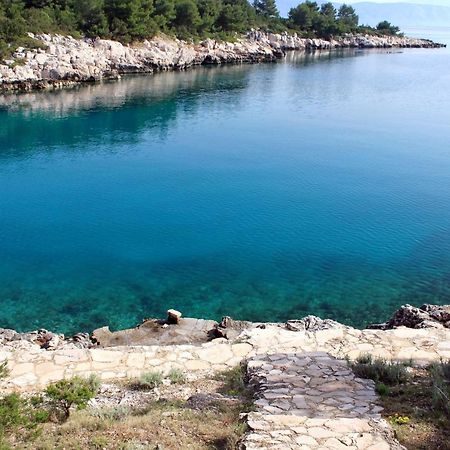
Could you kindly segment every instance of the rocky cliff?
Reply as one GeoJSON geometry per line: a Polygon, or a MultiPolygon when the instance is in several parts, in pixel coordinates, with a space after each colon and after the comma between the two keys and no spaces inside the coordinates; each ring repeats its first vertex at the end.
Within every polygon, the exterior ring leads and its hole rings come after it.
{"type": "Polygon", "coordinates": [[[222,42],[208,39],[196,44],[161,36],[143,42],[137,45],[127,46],[115,41],[100,39],[75,39],[69,36],[51,35],[44,35],[33,36],[44,44],[45,49],[27,50],[23,48],[17,49],[12,59],[0,65],[0,91],[42,89],[52,87],[60,87],[78,82],[118,78],[121,74],[132,73],[149,73],[161,70],[181,70],[194,65],[252,62],[274,61],[284,56],[286,50],[298,50],[309,51],[340,48],[432,48],[441,46],[428,40],[391,36],[376,36],[360,35],[343,37],[336,40],[306,39],[287,34],[273,34],[253,31],[234,42],[222,42]]]}

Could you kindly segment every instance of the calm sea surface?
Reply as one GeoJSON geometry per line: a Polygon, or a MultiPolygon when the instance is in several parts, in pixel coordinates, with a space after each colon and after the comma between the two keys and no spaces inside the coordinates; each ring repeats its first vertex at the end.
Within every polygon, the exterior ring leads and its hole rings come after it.
{"type": "MultiPolygon", "coordinates": [[[[196,69],[188,72],[129,77],[119,82],[85,86],[59,92],[0,97],[0,326],[24,330],[42,327],[68,332],[91,329],[108,323],[113,329],[133,325],[144,317],[163,315],[171,306],[190,316],[218,318],[225,314],[248,320],[280,320],[315,314],[358,326],[386,319],[401,303],[450,303],[450,49],[430,50],[352,51],[306,55],[290,54],[284,63],[196,69]]],[[[448,30],[430,31],[427,36],[450,42],[448,30]]]]}

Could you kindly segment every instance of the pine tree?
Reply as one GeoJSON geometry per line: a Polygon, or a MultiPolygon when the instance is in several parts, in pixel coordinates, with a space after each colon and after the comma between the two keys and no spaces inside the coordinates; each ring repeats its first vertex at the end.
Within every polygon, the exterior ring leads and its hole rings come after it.
{"type": "Polygon", "coordinates": [[[279,12],[277,8],[275,0],[255,0],[254,3],[254,7],[258,15],[265,16],[263,17],[270,18],[274,18],[279,17],[279,12]]]}
{"type": "Polygon", "coordinates": [[[353,7],[345,4],[344,4],[339,8],[338,15],[338,20],[340,31],[344,33],[353,32],[358,26],[359,18],[355,11],[353,7]]]}

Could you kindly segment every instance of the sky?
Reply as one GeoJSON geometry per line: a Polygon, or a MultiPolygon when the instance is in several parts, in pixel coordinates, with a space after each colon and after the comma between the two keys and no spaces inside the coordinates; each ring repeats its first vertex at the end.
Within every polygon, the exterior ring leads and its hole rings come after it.
{"type": "Polygon", "coordinates": [[[366,1],[374,3],[413,3],[425,5],[439,5],[446,6],[450,7],[450,0],[378,0],[374,1],[368,0],[348,0],[344,3],[353,3],[366,2],[366,1]]]}

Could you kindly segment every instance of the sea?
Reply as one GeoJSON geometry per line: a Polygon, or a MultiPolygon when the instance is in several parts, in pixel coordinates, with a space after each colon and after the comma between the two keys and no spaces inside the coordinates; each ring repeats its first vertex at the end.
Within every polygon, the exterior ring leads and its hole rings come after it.
{"type": "MultiPolygon", "coordinates": [[[[58,91],[0,96],[0,327],[24,330],[44,328],[68,334],[107,325],[114,329],[133,326],[146,317],[163,317],[168,308],[178,309],[186,316],[219,319],[224,315],[251,321],[282,321],[312,314],[358,327],[386,320],[401,304],[450,303],[450,48],[322,51],[308,54],[293,52],[277,63],[195,68],[187,71],[123,77],[120,81],[84,85],[58,91]]],[[[450,29],[406,29],[408,34],[450,43],[450,29]]]]}

